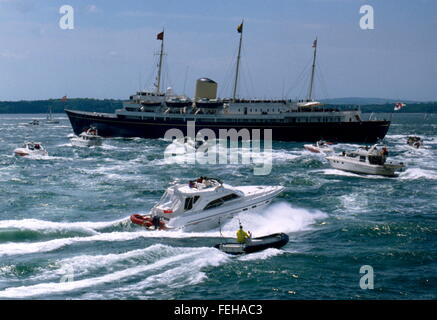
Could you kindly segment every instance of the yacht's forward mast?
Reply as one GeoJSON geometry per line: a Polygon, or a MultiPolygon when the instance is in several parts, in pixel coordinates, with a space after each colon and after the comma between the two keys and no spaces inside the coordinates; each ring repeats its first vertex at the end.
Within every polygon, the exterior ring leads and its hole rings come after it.
{"type": "Polygon", "coordinates": [[[238,82],[239,72],[240,63],[241,53],[242,43],[243,31],[243,27],[244,19],[242,22],[237,28],[238,33],[240,33],[240,38],[238,51],[236,69],[235,78],[233,92],[233,101],[237,100],[236,99],[238,82]]]}
{"type": "Polygon", "coordinates": [[[314,81],[315,70],[316,62],[317,43],[317,42],[317,36],[313,43],[312,47],[314,48],[314,53],[313,58],[312,69],[311,73],[310,84],[308,94],[307,101],[312,101],[312,97],[314,81]]]}

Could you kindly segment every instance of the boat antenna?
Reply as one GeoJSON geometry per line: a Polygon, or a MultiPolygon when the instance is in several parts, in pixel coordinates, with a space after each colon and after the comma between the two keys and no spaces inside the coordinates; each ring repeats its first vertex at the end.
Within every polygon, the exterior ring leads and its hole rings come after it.
{"type": "Polygon", "coordinates": [[[189,66],[186,67],[186,68],[184,80],[183,93],[185,96],[186,94],[186,85],[187,79],[189,68],[189,66]]]}
{"type": "Polygon", "coordinates": [[[313,43],[312,47],[314,48],[313,61],[311,74],[310,85],[308,95],[308,101],[311,101],[312,99],[313,88],[315,71],[316,61],[317,43],[317,36],[313,43]]]}
{"type": "Polygon", "coordinates": [[[158,72],[157,79],[157,83],[155,84],[156,88],[156,93],[160,94],[160,88],[161,76],[163,59],[164,39],[164,29],[163,27],[163,31],[157,35],[157,40],[161,40],[161,46],[159,56],[158,72]]]}
{"type": "Polygon", "coordinates": [[[239,72],[240,61],[241,55],[241,51],[243,34],[243,30],[244,18],[241,23],[237,28],[238,33],[240,33],[240,38],[238,51],[236,69],[235,78],[233,92],[233,101],[237,100],[236,99],[237,88],[239,72]]]}

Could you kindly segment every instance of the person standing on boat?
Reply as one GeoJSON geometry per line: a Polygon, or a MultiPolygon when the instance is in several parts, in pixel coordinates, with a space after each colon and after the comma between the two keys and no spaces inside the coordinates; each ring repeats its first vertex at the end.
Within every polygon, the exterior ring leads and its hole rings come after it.
{"type": "Polygon", "coordinates": [[[250,232],[250,231],[247,233],[244,231],[242,225],[240,225],[239,229],[236,234],[237,236],[237,242],[240,243],[245,243],[250,242],[251,236],[252,236],[250,232]]]}
{"type": "Polygon", "coordinates": [[[161,225],[159,224],[161,224],[160,217],[158,215],[154,215],[152,219],[152,223],[155,229],[153,230],[159,230],[161,229],[161,225]]]}

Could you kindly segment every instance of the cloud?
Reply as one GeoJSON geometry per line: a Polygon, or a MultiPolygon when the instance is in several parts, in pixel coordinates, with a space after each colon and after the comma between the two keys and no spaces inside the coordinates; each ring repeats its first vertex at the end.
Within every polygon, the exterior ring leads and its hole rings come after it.
{"type": "Polygon", "coordinates": [[[99,12],[99,10],[96,5],[92,4],[90,6],[89,4],[86,8],[86,11],[89,13],[95,13],[99,12]]]}
{"type": "Polygon", "coordinates": [[[210,20],[219,21],[233,21],[238,22],[242,19],[230,16],[224,17],[213,16],[201,15],[196,15],[180,13],[157,12],[149,11],[137,11],[128,10],[120,12],[120,16],[133,17],[151,17],[171,19],[179,19],[192,21],[193,20],[205,20],[212,21],[210,20]]]}
{"type": "Polygon", "coordinates": [[[13,52],[8,50],[4,50],[0,52],[0,58],[13,59],[22,59],[26,57],[26,53],[25,55],[22,51],[21,53],[13,52]]]}

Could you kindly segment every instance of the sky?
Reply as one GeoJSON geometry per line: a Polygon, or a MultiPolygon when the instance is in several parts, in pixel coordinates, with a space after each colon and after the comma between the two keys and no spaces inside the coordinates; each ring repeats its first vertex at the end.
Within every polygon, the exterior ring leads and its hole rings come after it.
{"type": "Polygon", "coordinates": [[[141,89],[152,89],[160,44],[155,35],[165,29],[164,88],[171,87],[175,93],[193,96],[196,78],[206,77],[216,80],[220,97],[229,97],[232,91],[239,37],[237,27],[244,18],[243,46],[238,96],[248,98],[304,98],[308,90],[314,38],[318,37],[315,97],[319,99],[346,97],[371,97],[426,101],[437,101],[437,1],[433,0],[221,0],[49,0],[0,0],[0,100],[36,100],[63,97],[128,99],[129,95],[141,89]],[[360,8],[364,5],[372,5],[374,13],[374,30],[360,29],[360,8]],[[74,29],[66,30],[60,28],[59,21],[63,15],[59,11],[64,4],[74,8],[74,29]]]}

